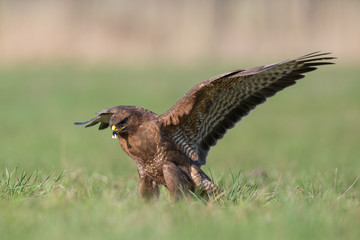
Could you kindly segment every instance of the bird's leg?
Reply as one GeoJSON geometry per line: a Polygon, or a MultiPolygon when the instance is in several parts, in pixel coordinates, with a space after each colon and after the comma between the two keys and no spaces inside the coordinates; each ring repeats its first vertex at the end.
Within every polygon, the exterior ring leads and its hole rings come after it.
{"type": "Polygon", "coordinates": [[[183,195],[183,193],[188,193],[189,182],[184,172],[177,166],[172,162],[165,162],[163,166],[163,171],[165,182],[167,188],[170,192],[170,196],[171,200],[175,200],[181,198],[183,195]]]}
{"type": "Polygon", "coordinates": [[[149,199],[153,197],[154,197],[158,198],[159,194],[159,188],[157,183],[149,177],[143,174],[140,174],[140,170],[139,172],[138,191],[139,194],[142,198],[149,199]]]}
{"type": "Polygon", "coordinates": [[[206,191],[207,194],[213,194],[218,192],[218,188],[204,172],[199,167],[195,165],[191,165],[191,178],[194,182],[197,187],[201,189],[206,191]]]}

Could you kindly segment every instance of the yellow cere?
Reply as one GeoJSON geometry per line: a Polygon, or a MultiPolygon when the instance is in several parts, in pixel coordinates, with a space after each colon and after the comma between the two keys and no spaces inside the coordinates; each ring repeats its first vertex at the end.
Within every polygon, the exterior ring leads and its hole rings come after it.
{"type": "Polygon", "coordinates": [[[120,132],[118,131],[120,131],[126,127],[124,126],[119,129],[120,128],[115,128],[117,127],[113,125],[112,128],[112,130],[120,132]]]}

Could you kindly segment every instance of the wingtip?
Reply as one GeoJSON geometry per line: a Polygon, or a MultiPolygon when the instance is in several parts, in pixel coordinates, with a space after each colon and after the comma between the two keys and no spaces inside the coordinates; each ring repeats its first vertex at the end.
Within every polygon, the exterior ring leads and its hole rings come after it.
{"type": "Polygon", "coordinates": [[[322,56],[322,59],[326,60],[333,59],[337,59],[337,58],[333,56],[329,56],[327,55],[332,55],[332,52],[328,52],[316,51],[317,52],[313,52],[302,56],[298,58],[298,60],[314,58],[319,58],[319,61],[322,56]],[[327,57],[324,57],[325,56],[327,57]]]}
{"type": "Polygon", "coordinates": [[[84,125],[90,122],[88,121],[86,122],[74,122],[74,125],[84,125]]]}

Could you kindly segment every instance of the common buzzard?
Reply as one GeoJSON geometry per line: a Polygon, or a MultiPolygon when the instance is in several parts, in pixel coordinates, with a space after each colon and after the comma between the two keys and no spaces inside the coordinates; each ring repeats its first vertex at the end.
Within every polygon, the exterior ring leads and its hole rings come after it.
{"type": "Polygon", "coordinates": [[[100,123],[99,128],[101,130],[111,126],[113,137],[118,139],[123,150],[136,162],[139,176],[138,191],[142,197],[159,196],[159,184],[165,185],[169,191],[172,199],[180,197],[183,192],[193,191],[197,187],[206,194],[216,193],[219,189],[201,169],[202,165],[206,164],[206,158],[209,151],[226,132],[258,105],[262,103],[279,91],[296,83],[296,80],[303,78],[305,73],[315,70],[317,66],[331,64],[330,60],[335,59],[327,53],[316,52],[298,58],[278,63],[242,70],[237,70],[221,74],[210,79],[203,81],[196,85],[188,92],[173,106],[165,114],[157,114],[143,108],[132,106],[119,106],[98,111],[99,115],[87,122],[76,122],[75,125],[85,125],[89,127],[100,123]]]}

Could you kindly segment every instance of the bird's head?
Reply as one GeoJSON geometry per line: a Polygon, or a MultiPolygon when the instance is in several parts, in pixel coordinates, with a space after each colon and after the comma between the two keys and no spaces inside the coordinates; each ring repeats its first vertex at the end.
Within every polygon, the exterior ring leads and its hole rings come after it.
{"type": "Polygon", "coordinates": [[[136,107],[133,107],[125,106],[123,107],[118,109],[111,117],[109,121],[109,125],[111,126],[113,138],[117,138],[118,134],[119,135],[121,136],[126,134],[129,135],[137,131],[138,127],[142,124],[143,119],[143,115],[141,111],[136,107]]]}

